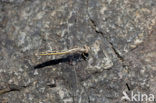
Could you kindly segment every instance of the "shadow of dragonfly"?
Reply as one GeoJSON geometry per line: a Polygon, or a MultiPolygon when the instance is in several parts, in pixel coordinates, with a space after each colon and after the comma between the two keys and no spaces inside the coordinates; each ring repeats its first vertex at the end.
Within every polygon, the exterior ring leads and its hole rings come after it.
{"type": "Polygon", "coordinates": [[[37,69],[42,68],[48,66],[56,65],[60,63],[64,63],[76,61],[77,62],[84,60],[88,60],[88,58],[89,54],[87,53],[79,54],[81,53],[74,53],[76,54],[72,54],[62,58],[50,60],[36,65],[35,64],[34,69],[37,69]]]}

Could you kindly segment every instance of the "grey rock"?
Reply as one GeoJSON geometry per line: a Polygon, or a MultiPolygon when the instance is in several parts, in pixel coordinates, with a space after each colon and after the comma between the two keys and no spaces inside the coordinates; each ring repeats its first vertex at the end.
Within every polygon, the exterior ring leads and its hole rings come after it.
{"type": "Polygon", "coordinates": [[[156,4],[154,0],[105,0],[88,0],[84,1],[78,0],[56,0],[58,1],[50,0],[0,0],[0,81],[0,100],[4,103],[8,102],[9,103],[119,103],[124,102],[129,103],[129,101],[121,101],[121,97],[123,96],[123,91],[127,91],[127,93],[140,91],[140,93],[153,94],[156,98],[156,77],[155,70],[156,66],[155,64],[156,56],[155,52],[156,48],[155,24],[156,18],[156,4]],[[81,54],[75,54],[56,56],[37,56],[36,53],[52,50],[67,50],[76,47],[82,47],[86,45],[90,47],[89,53],[85,56],[81,54]],[[11,85],[17,85],[12,89],[11,85]]]}

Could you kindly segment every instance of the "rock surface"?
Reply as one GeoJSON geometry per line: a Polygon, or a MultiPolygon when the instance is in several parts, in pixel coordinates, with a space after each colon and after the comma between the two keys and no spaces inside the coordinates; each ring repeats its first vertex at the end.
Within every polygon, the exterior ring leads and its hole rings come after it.
{"type": "Polygon", "coordinates": [[[0,81],[0,101],[3,103],[120,103],[122,102],[129,103],[129,101],[121,101],[121,97],[123,96],[123,91],[127,91],[127,93],[131,93],[132,91],[141,93],[152,94],[156,97],[156,27],[156,4],[155,0],[0,0],[0,81]],[[75,54],[60,56],[37,56],[34,54],[41,52],[51,50],[66,50],[75,47],[83,47],[85,44],[91,47],[86,59],[80,54],[75,54]]]}

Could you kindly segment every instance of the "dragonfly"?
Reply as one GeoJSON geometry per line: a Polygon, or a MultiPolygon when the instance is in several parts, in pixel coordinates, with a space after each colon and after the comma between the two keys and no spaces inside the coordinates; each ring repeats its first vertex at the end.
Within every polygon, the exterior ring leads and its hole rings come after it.
{"type": "MultiPolygon", "coordinates": [[[[58,63],[66,62],[70,62],[69,63],[73,61],[81,61],[78,59],[84,58],[82,59],[87,60],[88,54],[90,50],[90,47],[86,45],[82,46],[84,47],[78,47],[66,50],[60,51],[50,51],[42,52],[36,55],[43,56],[58,55],[67,55],[69,56],[62,58],[56,59],[44,62],[44,63],[39,64],[33,67],[36,69],[42,68],[47,66],[59,64],[58,63]],[[69,53],[71,55],[68,55],[69,53]]],[[[74,96],[76,94],[78,82],[77,77],[78,79],[77,74],[75,67],[75,66],[70,67],[69,65],[69,67],[67,66],[69,68],[73,68],[74,70],[75,82],[74,84],[76,84],[76,87],[73,87],[75,90],[74,96]]],[[[70,75],[69,77],[67,76],[68,79],[71,79],[71,78],[72,74],[68,74],[70,75]]],[[[73,82],[74,82],[72,79],[71,84],[73,84],[73,82]]],[[[74,99],[73,97],[73,101],[75,101],[74,99]]],[[[71,73],[73,73],[72,71],[71,73]]]]}
{"type": "Polygon", "coordinates": [[[36,55],[44,56],[55,55],[63,55],[68,54],[81,53],[88,53],[90,49],[86,44],[84,47],[79,47],[67,50],[61,51],[50,51],[42,52],[36,55]]]}

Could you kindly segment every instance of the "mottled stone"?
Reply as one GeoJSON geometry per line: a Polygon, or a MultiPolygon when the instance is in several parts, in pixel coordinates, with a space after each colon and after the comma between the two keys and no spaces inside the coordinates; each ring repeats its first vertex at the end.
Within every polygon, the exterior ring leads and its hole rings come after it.
{"type": "Polygon", "coordinates": [[[144,93],[152,93],[156,96],[156,82],[156,76],[155,71],[156,67],[155,63],[156,57],[156,41],[155,31],[156,17],[156,4],[154,0],[85,0],[87,1],[79,0],[10,0],[1,0],[0,3],[0,80],[0,100],[4,103],[8,102],[9,103],[122,103],[121,99],[123,91],[131,92],[132,91],[144,93]],[[36,53],[53,50],[67,50],[76,47],[82,47],[86,45],[90,47],[88,54],[76,54],[56,56],[37,56],[36,53]],[[13,89],[12,85],[16,85],[13,89]],[[5,89],[6,91],[2,93],[5,89]]]}

